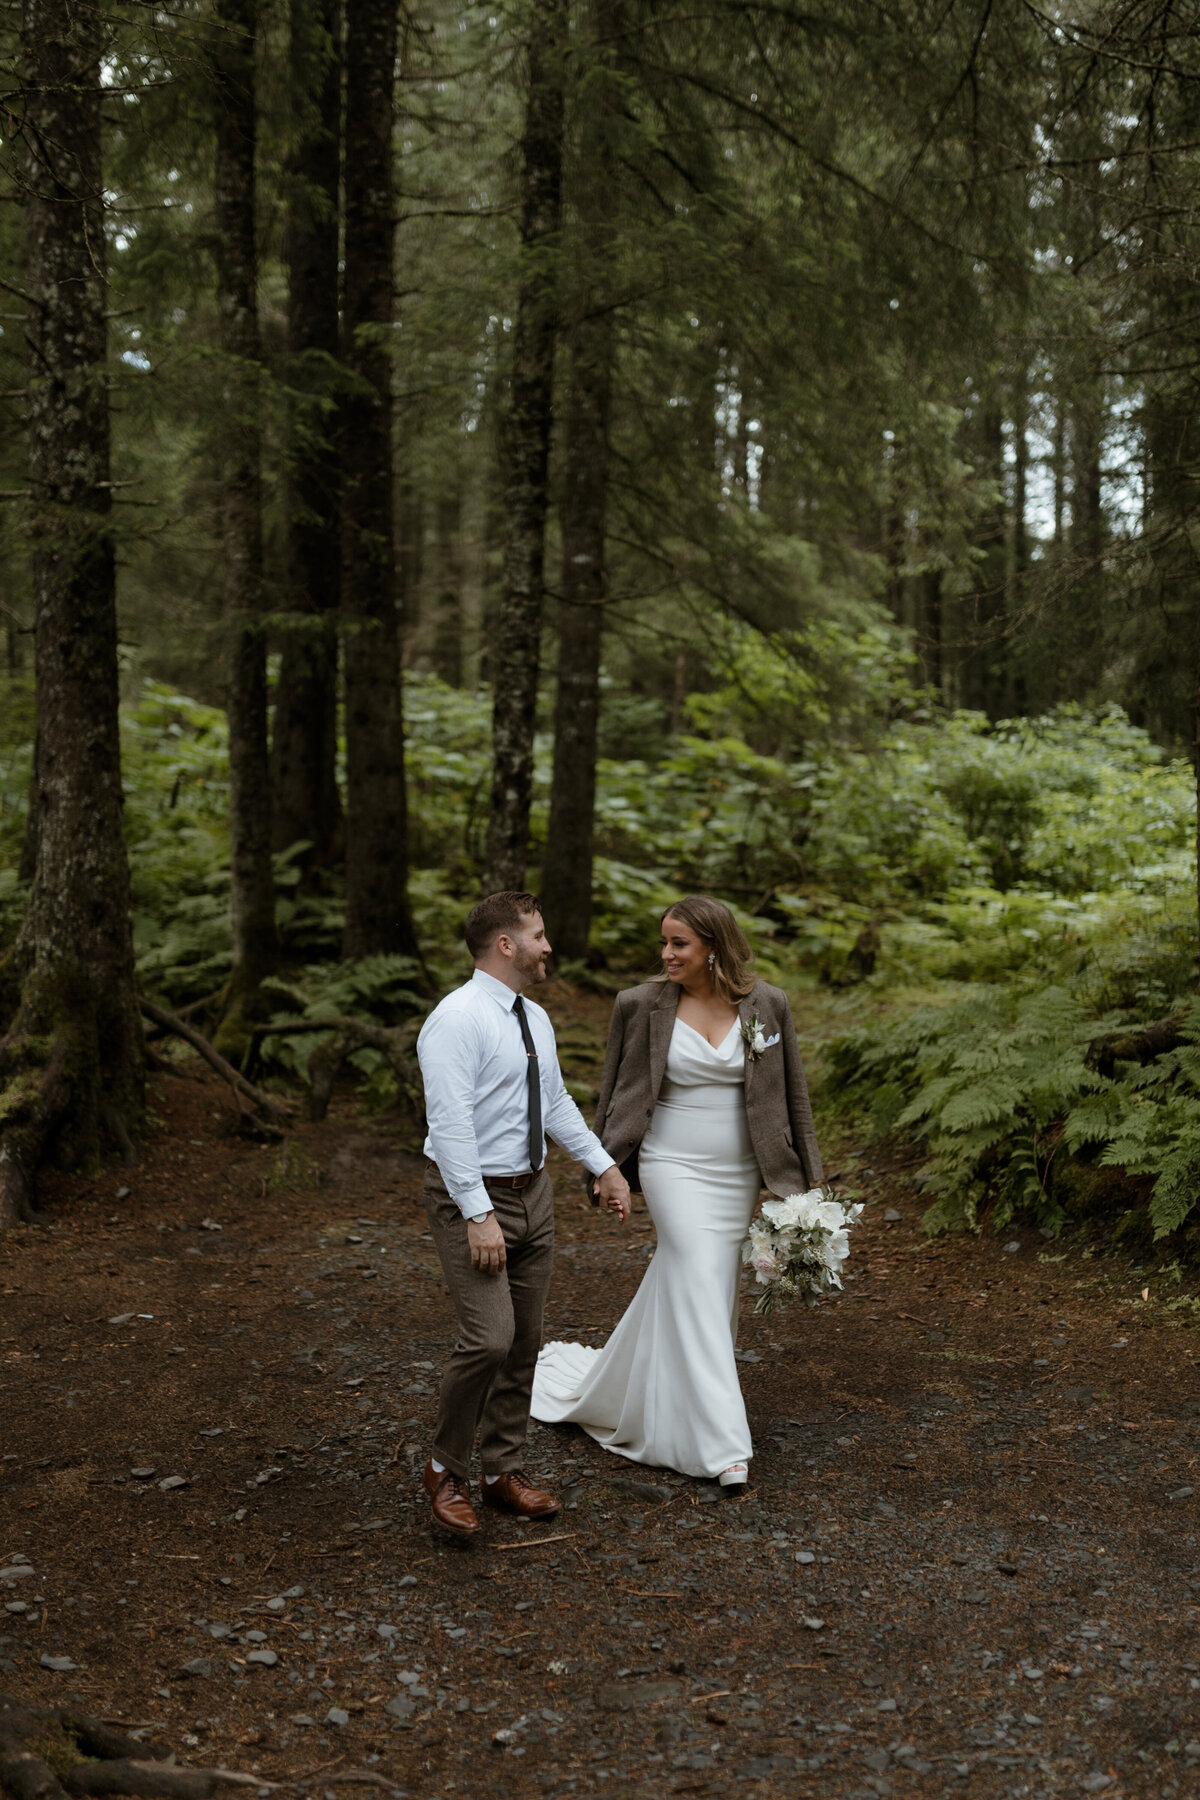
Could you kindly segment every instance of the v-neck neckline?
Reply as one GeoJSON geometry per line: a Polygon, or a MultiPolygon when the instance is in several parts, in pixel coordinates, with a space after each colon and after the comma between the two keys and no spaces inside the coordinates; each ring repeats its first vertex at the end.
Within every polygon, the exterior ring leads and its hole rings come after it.
{"type": "Polygon", "coordinates": [[[718,1045],[713,1045],[707,1037],[687,1021],[677,1016],[677,1023],[690,1031],[702,1041],[711,1051],[718,1052],[723,1050],[740,1021],[736,1016],[725,1036],[718,1045]]]}

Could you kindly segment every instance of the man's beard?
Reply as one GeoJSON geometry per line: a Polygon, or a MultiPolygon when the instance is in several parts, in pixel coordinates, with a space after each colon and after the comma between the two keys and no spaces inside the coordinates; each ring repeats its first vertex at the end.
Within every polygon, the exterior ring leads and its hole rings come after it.
{"type": "Polygon", "coordinates": [[[514,968],[527,986],[539,983],[546,978],[545,961],[540,953],[520,951],[514,959],[514,968]]]}

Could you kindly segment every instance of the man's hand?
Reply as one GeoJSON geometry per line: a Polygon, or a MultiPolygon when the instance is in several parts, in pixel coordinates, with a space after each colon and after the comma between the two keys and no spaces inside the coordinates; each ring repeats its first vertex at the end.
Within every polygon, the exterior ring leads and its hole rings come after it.
{"type": "Polygon", "coordinates": [[[506,1266],[506,1242],[493,1210],[477,1221],[467,1220],[467,1232],[473,1268],[490,1274],[499,1274],[506,1266]]]}
{"type": "Polygon", "coordinates": [[[631,1194],[629,1186],[617,1165],[613,1163],[596,1181],[596,1191],[598,1198],[616,1214],[620,1223],[625,1223],[631,1212],[631,1194]]]}

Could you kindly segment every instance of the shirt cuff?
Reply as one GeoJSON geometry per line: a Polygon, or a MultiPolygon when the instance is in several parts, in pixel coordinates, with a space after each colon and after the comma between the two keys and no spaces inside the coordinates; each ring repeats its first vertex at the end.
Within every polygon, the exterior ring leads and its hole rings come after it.
{"type": "Polygon", "coordinates": [[[492,1201],[485,1187],[481,1184],[469,1189],[461,1195],[452,1196],[464,1217],[468,1219],[476,1218],[480,1215],[494,1210],[492,1201]]]}
{"type": "Polygon", "coordinates": [[[593,1176],[598,1177],[606,1173],[608,1169],[617,1166],[615,1160],[603,1147],[598,1145],[596,1152],[591,1152],[583,1159],[584,1165],[593,1176]]]}

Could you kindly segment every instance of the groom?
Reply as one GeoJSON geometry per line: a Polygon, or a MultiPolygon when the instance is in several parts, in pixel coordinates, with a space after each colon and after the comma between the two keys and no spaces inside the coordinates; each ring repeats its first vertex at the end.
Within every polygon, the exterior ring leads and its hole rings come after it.
{"type": "Polygon", "coordinates": [[[596,1177],[596,1194],[624,1221],[630,1210],[630,1190],[613,1159],[587,1128],[562,1079],[552,1022],[542,1008],[521,998],[525,987],[544,981],[550,949],[536,895],[501,891],[480,901],[468,916],[465,939],[476,964],[473,979],[444,998],[423,1025],[416,1048],[424,1080],[428,1128],[424,1193],[434,1241],[458,1316],[459,1337],[443,1374],[433,1452],[423,1475],[435,1524],[459,1537],[473,1537],[481,1528],[466,1487],[473,1444],[478,1431],[484,1505],[531,1518],[548,1518],[557,1511],[558,1501],[529,1482],[521,1467],[545,1300],[552,1268],[554,1232],[552,1183],[544,1165],[546,1131],[596,1177]]]}

